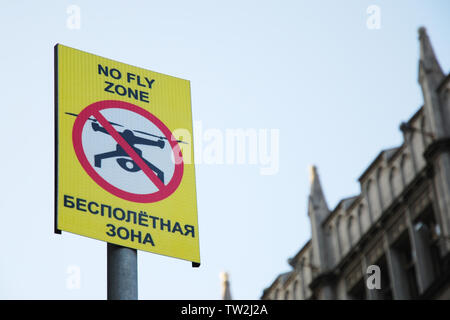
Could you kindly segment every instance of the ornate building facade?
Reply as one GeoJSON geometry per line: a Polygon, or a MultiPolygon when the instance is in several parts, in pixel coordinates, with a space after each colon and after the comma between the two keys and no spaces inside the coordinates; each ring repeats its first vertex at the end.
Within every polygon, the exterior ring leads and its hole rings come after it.
{"type": "Polygon", "coordinates": [[[400,126],[403,136],[403,143],[398,147],[381,151],[359,178],[361,190],[359,195],[341,200],[333,210],[328,208],[316,168],[311,167],[308,211],[311,227],[311,239],[288,261],[293,270],[279,275],[263,293],[261,299],[450,299],[450,75],[444,74],[436,57],[425,29],[419,28],[420,55],[418,80],[422,89],[424,104],[408,121],[400,126]],[[375,272],[380,280],[378,288],[369,288],[368,281],[375,272]],[[377,270],[371,272],[369,266],[378,266],[377,270]]]}

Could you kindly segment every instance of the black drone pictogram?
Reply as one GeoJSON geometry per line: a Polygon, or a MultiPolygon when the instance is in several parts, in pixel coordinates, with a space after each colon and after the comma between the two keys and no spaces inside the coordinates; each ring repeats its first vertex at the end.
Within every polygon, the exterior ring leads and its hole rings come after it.
{"type": "MultiPolygon", "coordinates": [[[[142,155],[142,151],[134,145],[145,145],[158,147],[163,149],[165,145],[165,140],[169,140],[165,137],[156,135],[138,130],[125,129],[121,132],[118,132],[123,139],[127,142],[151,170],[155,172],[159,179],[164,183],[164,172],[147,160],[142,155]],[[157,140],[146,139],[135,135],[132,131],[142,134],[157,138],[157,140]]],[[[95,167],[101,168],[102,160],[118,157],[116,160],[121,168],[129,172],[139,172],[141,169],[131,158],[121,146],[117,142],[115,150],[98,154],[94,156],[94,163],[95,167]]],[[[96,119],[88,118],[88,120],[92,121],[92,128],[95,132],[99,132],[110,135],[108,131],[100,125],[96,119]]],[[[110,124],[115,126],[124,127],[123,125],[109,121],[110,124]]],[[[77,114],[65,112],[67,115],[78,116],[77,114]]],[[[177,142],[186,144],[186,142],[180,140],[176,140],[177,142]]]]}

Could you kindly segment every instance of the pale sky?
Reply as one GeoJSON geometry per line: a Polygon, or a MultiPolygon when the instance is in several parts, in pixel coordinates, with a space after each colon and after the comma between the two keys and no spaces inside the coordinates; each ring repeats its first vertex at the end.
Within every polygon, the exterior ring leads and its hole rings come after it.
{"type": "MultiPolygon", "coordinates": [[[[358,177],[382,149],[396,146],[402,142],[399,124],[417,111],[423,101],[418,83],[418,28],[425,25],[444,72],[450,68],[449,1],[322,0],[324,1],[10,1],[1,3],[0,17],[2,46],[0,55],[3,120],[0,130],[4,151],[0,163],[1,178],[0,269],[0,299],[106,299],[106,243],[65,232],[61,235],[53,234],[54,196],[53,47],[57,43],[144,68],[190,80],[194,122],[201,123],[201,131],[234,129],[279,130],[279,169],[274,175],[261,175],[259,164],[224,165],[203,163],[196,166],[201,266],[193,270],[189,262],[145,252],[138,253],[139,299],[220,299],[220,271],[230,273],[231,293],[235,299],[258,299],[279,273],[290,270],[286,260],[293,256],[310,237],[309,221],[307,216],[308,164],[317,165],[329,208],[333,209],[340,199],[359,193],[358,177]],[[380,29],[368,29],[366,8],[376,4],[380,10],[380,29]],[[67,8],[75,4],[80,10],[80,29],[69,29],[67,8]],[[75,269],[80,271],[80,286],[73,288],[67,285],[69,273],[75,269]]],[[[208,140],[200,133],[205,147],[208,140]]]]}

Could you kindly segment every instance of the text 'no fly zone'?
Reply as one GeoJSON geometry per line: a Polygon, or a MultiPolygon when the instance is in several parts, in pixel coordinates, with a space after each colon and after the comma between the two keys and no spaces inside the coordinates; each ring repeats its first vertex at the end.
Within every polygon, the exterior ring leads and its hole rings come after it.
{"type": "MultiPolygon", "coordinates": [[[[145,88],[149,90],[151,89],[156,79],[150,79],[144,76],[137,75],[130,72],[123,74],[119,69],[115,68],[111,68],[98,64],[98,74],[117,80],[125,79],[127,83],[136,85],[145,88]]],[[[141,89],[135,89],[111,82],[104,80],[105,84],[104,91],[113,94],[121,96],[126,96],[135,100],[144,102],[149,103],[149,92],[141,89]]]]}

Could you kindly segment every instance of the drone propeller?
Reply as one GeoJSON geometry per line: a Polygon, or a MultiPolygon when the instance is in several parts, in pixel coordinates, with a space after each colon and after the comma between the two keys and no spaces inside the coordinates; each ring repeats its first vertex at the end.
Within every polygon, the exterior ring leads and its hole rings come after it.
{"type": "MultiPolygon", "coordinates": [[[[132,130],[135,132],[147,135],[158,138],[158,139],[162,139],[169,140],[165,137],[164,137],[152,134],[138,130],[132,130]]],[[[188,143],[181,140],[176,140],[176,142],[181,143],[188,144],[188,143]]]]}
{"type": "MultiPolygon", "coordinates": [[[[158,138],[159,139],[170,140],[165,137],[152,134],[138,130],[132,130],[135,132],[158,138]]],[[[111,124],[120,127],[124,127],[123,125],[116,123],[107,121],[111,124]]],[[[176,140],[176,142],[185,144],[189,144],[188,143],[181,140],[176,140]]],[[[78,115],[73,113],[67,112],[65,112],[66,114],[71,115],[77,117],[78,115]]],[[[87,119],[94,122],[98,122],[98,120],[94,118],[89,118],[87,119]]]]}
{"type": "MultiPolygon", "coordinates": [[[[123,125],[116,123],[107,121],[112,125],[118,126],[120,127],[124,127],[123,125]]],[[[88,118],[87,120],[93,121],[94,122],[98,122],[98,120],[94,118],[88,118]]],[[[78,115],[73,113],[67,112],[65,112],[66,114],[71,115],[77,117],[78,115]]]]}

